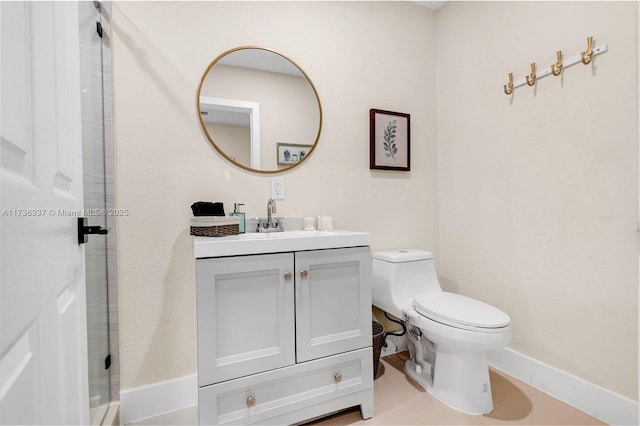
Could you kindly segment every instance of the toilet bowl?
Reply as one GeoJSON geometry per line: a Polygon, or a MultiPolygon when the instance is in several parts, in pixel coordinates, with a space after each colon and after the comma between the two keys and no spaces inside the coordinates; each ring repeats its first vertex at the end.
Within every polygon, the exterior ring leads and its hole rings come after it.
{"type": "Polygon", "coordinates": [[[511,326],[509,316],[493,306],[465,296],[442,291],[437,278],[433,255],[427,251],[410,249],[374,253],[372,267],[373,305],[405,321],[410,358],[405,364],[405,373],[442,402],[455,409],[470,414],[484,414],[493,410],[493,404],[486,356],[486,352],[507,345],[511,337],[511,326]]]}

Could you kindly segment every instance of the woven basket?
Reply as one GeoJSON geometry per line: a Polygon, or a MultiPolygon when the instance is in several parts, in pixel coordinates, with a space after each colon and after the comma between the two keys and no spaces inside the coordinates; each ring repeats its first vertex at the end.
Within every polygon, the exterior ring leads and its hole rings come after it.
{"type": "Polygon", "coordinates": [[[375,377],[376,379],[380,358],[381,350],[384,345],[385,341],[385,334],[384,327],[380,323],[373,321],[372,324],[372,335],[373,357],[373,377],[375,381],[375,377]]]}
{"type": "Polygon", "coordinates": [[[190,226],[190,235],[196,236],[217,237],[221,237],[239,234],[239,224],[233,224],[231,225],[202,226],[190,226]]]}
{"type": "Polygon", "coordinates": [[[225,217],[199,216],[191,219],[190,224],[190,234],[194,236],[221,237],[239,234],[239,217],[225,217]]]}

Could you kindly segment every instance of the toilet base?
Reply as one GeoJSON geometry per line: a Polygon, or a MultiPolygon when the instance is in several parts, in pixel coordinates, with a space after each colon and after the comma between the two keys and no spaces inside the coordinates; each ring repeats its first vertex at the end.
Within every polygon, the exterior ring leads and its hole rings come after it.
{"type": "Polygon", "coordinates": [[[407,375],[423,387],[429,393],[449,407],[468,414],[481,415],[493,411],[493,404],[486,357],[485,353],[474,353],[454,354],[438,352],[436,356],[435,367],[431,375],[431,368],[425,368],[421,365],[417,365],[413,359],[406,362],[404,368],[407,375]]]}

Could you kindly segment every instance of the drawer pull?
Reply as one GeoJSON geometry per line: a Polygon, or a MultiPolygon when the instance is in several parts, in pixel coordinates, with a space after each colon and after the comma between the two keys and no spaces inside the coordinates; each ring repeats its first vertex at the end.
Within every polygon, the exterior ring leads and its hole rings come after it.
{"type": "Polygon", "coordinates": [[[286,272],[284,275],[284,279],[286,280],[290,280],[292,277],[292,273],[290,272],[286,272]]]}
{"type": "Polygon", "coordinates": [[[255,404],[255,398],[253,396],[249,396],[246,401],[248,407],[253,407],[255,404]]]}
{"type": "Polygon", "coordinates": [[[300,271],[300,276],[304,278],[308,276],[308,271],[303,269],[303,270],[300,271]]]}
{"type": "Polygon", "coordinates": [[[342,375],[340,373],[336,373],[334,376],[335,382],[337,383],[341,382],[342,378],[342,375]]]}

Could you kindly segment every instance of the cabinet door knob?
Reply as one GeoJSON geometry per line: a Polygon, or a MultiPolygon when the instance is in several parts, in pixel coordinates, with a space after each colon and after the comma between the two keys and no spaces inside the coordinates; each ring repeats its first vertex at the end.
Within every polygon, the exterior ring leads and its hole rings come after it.
{"type": "Polygon", "coordinates": [[[342,375],[340,373],[336,373],[334,376],[335,382],[337,383],[341,382],[342,378],[342,375]]]}
{"type": "Polygon", "coordinates": [[[249,407],[253,407],[255,404],[255,398],[253,396],[249,396],[246,401],[247,406],[249,407]]]}
{"type": "Polygon", "coordinates": [[[308,276],[308,271],[303,269],[303,270],[300,271],[300,276],[304,278],[308,276]]]}
{"type": "Polygon", "coordinates": [[[286,280],[290,280],[292,277],[292,273],[290,272],[286,272],[284,275],[284,279],[286,280]]]}

